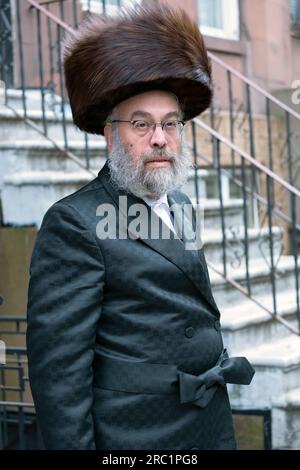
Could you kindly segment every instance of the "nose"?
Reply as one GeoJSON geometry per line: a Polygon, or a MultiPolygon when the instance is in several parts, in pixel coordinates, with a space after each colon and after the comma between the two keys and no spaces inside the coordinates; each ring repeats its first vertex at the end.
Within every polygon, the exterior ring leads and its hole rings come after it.
{"type": "Polygon", "coordinates": [[[154,132],[152,134],[150,141],[151,146],[160,148],[164,147],[167,143],[166,137],[164,132],[162,129],[161,125],[156,125],[154,132]]]}

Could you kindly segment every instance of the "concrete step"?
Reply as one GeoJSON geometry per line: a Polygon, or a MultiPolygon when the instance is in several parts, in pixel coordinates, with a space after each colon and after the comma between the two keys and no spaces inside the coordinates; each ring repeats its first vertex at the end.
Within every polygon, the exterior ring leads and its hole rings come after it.
{"type": "Polygon", "coordinates": [[[238,408],[272,408],[278,398],[298,387],[300,382],[300,337],[289,332],[286,337],[270,341],[262,345],[251,348],[246,347],[234,353],[235,356],[239,356],[246,357],[253,366],[256,372],[250,386],[244,386],[233,384],[229,384],[229,390],[232,406],[238,408]]]}
{"type": "Polygon", "coordinates": [[[1,196],[3,212],[3,220],[5,224],[10,224],[18,226],[25,225],[35,225],[39,228],[45,213],[50,206],[55,202],[79,189],[94,178],[92,174],[84,170],[78,170],[75,172],[53,171],[34,172],[23,172],[17,175],[11,175],[4,178],[4,184],[1,196]]]}
{"type": "MultiPolygon", "coordinates": [[[[22,120],[25,116],[23,109],[17,109],[18,116],[10,109],[2,106],[0,109],[0,141],[35,139],[37,138],[37,131],[22,120]]],[[[64,134],[63,121],[65,124],[66,133],[68,141],[76,140],[80,140],[84,141],[84,133],[82,132],[73,124],[72,116],[69,112],[65,116],[65,121],[64,121],[61,112],[45,111],[46,129],[47,135],[54,140],[64,140],[64,134]]],[[[38,128],[42,132],[44,132],[43,121],[43,113],[38,109],[27,109],[27,118],[31,120],[38,128]]]]}
{"type": "MultiPolygon", "coordinates": [[[[22,223],[39,225],[41,221],[43,208],[47,208],[59,198],[71,193],[90,180],[90,175],[80,171],[80,166],[61,154],[49,141],[45,140],[16,141],[15,144],[5,141],[0,144],[0,189],[2,186],[2,201],[4,217],[4,222],[20,225],[22,223]],[[33,202],[33,194],[40,202],[38,211],[34,213],[27,210],[22,211],[22,216],[19,210],[14,210],[12,200],[17,207],[19,200],[27,200],[28,208],[33,202]],[[53,188],[47,188],[47,185],[53,185],[53,188]],[[70,173],[70,177],[65,176],[70,173]]],[[[96,140],[90,140],[91,156],[91,168],[94,172],[95,176],[105,163],[105,145],[103,137],[96,140]]],[[[218,201],[201,199],[206,209],[206,221],[212,226],[215,220],[218,201]],[[214,220],[210,224],[210,216],[214,220]]],[[[84,154],[86,145],[81,141],[72,141],[70,149],[77,155],[84,154]]],[[[230,208],[239,205],[240,201],[232,200],[228,206],[230,208]]],[[[57,142],[63,146],[63,142],[57,142]]],[[[218,240],[217,235],[213,239],[218,240]]]]}
{"type": "MultiPolygon", "coordinates": [[[[267,296],[272,296],[272,291],[270,269],[270,260],[262,257],[261,258],[249,259],[249,272],[251,291],[251,295],[256,297],[267,296]]],[[[223,276],[214,271],[213,266],[220,272],[223,272],[223,264],[216,264],[209,266],[209,272],[214,296],[218,305],[222,308],[229,306],[238,305],[241,301],[243,295],[237,289],[233,289],[231,285],[225,280],[223,276]]],[[[295,290],[295,264],[293,256],[281,256],[276,266],[275,288],[277,293],[295,290]]],[[[237,282],[246,288],[246,270],[244,263],[236,269],[227,265],[227,278],[237,282]]],[[[298,276],[300,284],[300,259],[298,259],[298,276]]]]}
{"type": "MultiPolygon", "coordinates": [[[[66,171],[70,172],[77,171],[79,167],[77,163],[70,159],[53,144],[45,138],[41,140],[37,139],[33,140],[9,141],[4,141],[0,142],[0,175],[4,176],[25,171],[66,171]]],[[[98,171],[103,165],[103,159],[105,159],[105,151],[106,145],[103,138],[89,140],[89,157],[90,167],[98,171]]],[[[83,164],[86,164],[86,148],[83,141],[70,141],[68,150],[76,155],[81,160],[83,164]]],[[[64,141],[56,141],[61,148],[64,148],[64,141]]],[[[0,177],[0,186],[1,184],[1,176],[0,177]]]]}
{"type": "Polygon", "coordinates": [[[300,449],[300,388],[298,387],[274,399],[272,412],[273,434],[273,448],[280,449],[292,449],[290,450],[300,449]]]}
{"type": "MultiPolygon", "coordinates": [[[[245,256],[245,226],[231,226],[225,230],[226,239],[225,250],[227,263],[235,267],[243,264],[245,256]]],[[[204,251],[207,261],[215,264],[219,264],[223,262],[223,246],[222,246],[224,238],[221,230],[213,229],[208,229],[203,231],[202,239],[204,251]]],[[[269,254],[269,230],[266,226],[261,228],[248,228],[247,233],[249,258],[258,258],[267,254],[269,254]]],[[[273,243],[273,247],[275,258],[280,255],[281,246],[280,241],[283,235],[283,227],[272,227],[273,243]]]]}
{"type": "MultiPolygon", "coordinates": [[[[201,218],[201,227],[202,233],[210,229],[214,229],[221,230],[220,199],[208,198],[199,198],[199,203],[201,218]]],[[[226,227],[235,226],[239,226],[243,225],[243,199],[229,199],[224,202],[224,218],[226,227]]],[[[197,206],[197,202],[195,198],[191,198],[191,201],[194,206],[197,206]]]]}
{"type": "MultiPolygon", "coordinates": [[[[8,105],[16,109],[23,109],[23,98],[25,98],[26,108],[34,110],[42,110],[42,93],[41,89],[26,89],[23,94],[22,89],[7,89],[5,94],[4,87],[0,87],[0,106],[8,105]]],[[[45,110],[55,110],[59,111],[61,108],[61,96],[54,94],[48,90],[44,90],[43,94],[44,96],[44,106],[45,110]]]]}
{"type": "MultiPolygon", "coordinates": [[[[237,305],[233,306],[229,306],[221,310],[221,323],[224,343],[231,352],[233,354],[247,346],[247,348],[260,346],[266,343],[266,339],[271,340],[285,338],[288,332],[287,327],[272,317],[261,307],[246,297],[237,305]]],[[[277,313],[281,316],[292,326],[297,328],[298,322],[297,312],[296,291],[292,291],[281,292],[277,297],[277,313]]],[[[273,300],[272,296],[264,296],[259,298],[260,303],[270,310],[273,308],[273,300]]]]}
{"type": "Polygon", "coordinates": [[[277,407],[285,407],[296,408],[300,408],[300,388],[297,388],[285,394],[275,398],[273,401],[273,405],[277,407]]]}

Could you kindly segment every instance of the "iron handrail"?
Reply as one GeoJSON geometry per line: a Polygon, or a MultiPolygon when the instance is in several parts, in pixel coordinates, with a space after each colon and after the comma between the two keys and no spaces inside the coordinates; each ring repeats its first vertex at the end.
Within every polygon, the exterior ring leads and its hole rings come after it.
{"type": "Polygon", "coordinates": [[[7,322],[18,321],[22,321],[26,322],[27,321],[27,317],[23,315],[0,315],[0,322],[7,322]]]}
{"type": "MultiPolygon", "coordinates": [[[[260,203],[266,207],[268,206],[268,201],[262,196],[258,194],[251,188],[246,188],[246,192],[254,198],[260,203]]],[[[222,173],[230,178],[238,187],[242,188],[242,182],[237,179],[229,170],[222,168],[222,173]]],[[[273,213],[278,216],[287,223],[291,223],[291,218],[285,214],[278,208],[274,206],[273,213]]],[[[201,153],[200,154],[197,150],[196,155],[207,164],[211,164],[210,160],[201,153]]],[[[194,163],[194,167],[197,171],[202,169],[201,165],[194,163]]],[[[300,233],[300,224],[295,223],[296,227],[300,233]]],[[[189,145],[190,150],[193,150],[193,146],[189,145]]],[[[196,196],[196,200],[199,200],[199,196],[196,196]]],[[[217,168],[213,170],[217,173],[217,168]]]]}
{"type": "Polygon", "coordinates": [[[29,402],[7,401],[0,400],[0,406],[11,407],[12,405],[12,407],[27,408],[35,408],[34,404],[29,402]]]}
{"type": "Polygon", "coordinates": [[[284,103],[282,102],[258,85],[252,80],[248,78],[244,75],[229,65],[212,53],[208,51],[208,54],[212,61],[217,63],[231,73],[248,85],[250,86],[263,95],[268,99],[278,106],[283,110],[287,112],[300,121],[300,114],[295,111],[284,103]]]}
{"type": "Polygon", "coordinates": [[[44,1],[40,1],[42,2],[38,4],[40,5],[44,5],[47,4],[45,5],[56,3],[58,3],[62,1],[68,1],[66,0],[42,0],[44,1]]]}
{"type": "Polygon", "coordinates": [[[10,109],[17,117],[21,119],[32,128],[44,137],[50,142],[62,153],[68,158],[73,161],[79,166],[88,172],[94,177],[96,177],[97,173],[89,168],[83,163],[81,161],[73,152],[64,148],[60,145],[53,139],[40,130],[37,125],[35,125],[33,121],[27,117],[23,116],[17,111],[12,107],[6,103],[6,107],[10,109]]]}
{"type": "Polygon", "coordinates": [[[11,354],[24,355],[26,354],[27,348],[24,346],[8,346],[6,349],[7,354],[11,354]]]}
{"type": "Polygon", "coordinates": [[[195,123],[201,127],[218,140],[240,155],[243,158],[253,165],[262,172],[269,176],[275,181],[280,184],[297,197],[300,198],[300,191],[290,184],[283,179],[264,165],[258,161],[249,154],[243,150],[238,147],[233,143],[225,137],[223,136],[217,131],[212,128],[201,120],[197,119],[194,119],[195,123]]]}
{"type": "Polygon", "coordinates": [[[27,2],[32,6],[29,8],[35,8],[40,11],[53,21],[59,26],[66,30],[69,33],[74,35],[75,33],[74,29],[70,27],[70,26],[55,15],[53,14],[41,5],[34,0],[27,0],[27,2]]]}

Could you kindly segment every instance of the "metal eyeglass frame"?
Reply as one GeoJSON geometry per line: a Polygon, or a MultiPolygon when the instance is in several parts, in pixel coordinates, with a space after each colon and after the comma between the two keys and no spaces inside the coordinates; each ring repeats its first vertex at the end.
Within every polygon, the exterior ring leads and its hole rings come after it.
{"type": "Polygon", "coordinates": [[[182,127],[179,127],[179,134],[181,134],[185,124],[185,121],[179,120],[170,119],[165,121],[157,122],[148,121],[141,119],[137,119],[139,120],[114,120],[110,121],[111,125],[113,123],[122,122],[129,123],[134,126],[135,122],[143,122],[149,125],[146,130],[145,135],[148,133],[151,128],[152,128],[154,134],[156,127],[156,125],[160,124],[162,129],[164,132],[164,126],[169,122],[176,122],[182,124],[182,127]]]}

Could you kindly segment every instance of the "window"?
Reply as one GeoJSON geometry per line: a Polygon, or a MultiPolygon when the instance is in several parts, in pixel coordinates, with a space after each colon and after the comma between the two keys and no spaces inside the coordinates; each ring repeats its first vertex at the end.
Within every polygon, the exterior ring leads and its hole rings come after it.
{"type": "Polygon", "coordinates": [[[199,21],[201,30],[202,33],[211,36],[228,39],[237,40],[239,39],[239,5],[238,0],[198,0],[199,21]]]}
{"type": "Polygon", "coordinates": [[[300,0],[290,0],[291,21],[291,28],[292,34],[298,36],[296,37],[300,37],[300,0]]]}
{"type": "Polygon", "coordinates": [[[134,0],[81,0],[82,8],[83,11],[89,11],[93,13],[94,13],[103,14],[101,13],[113,14],[117,13],[118,9],[121,7],[125,7],[133,3],[134,0]]]}

